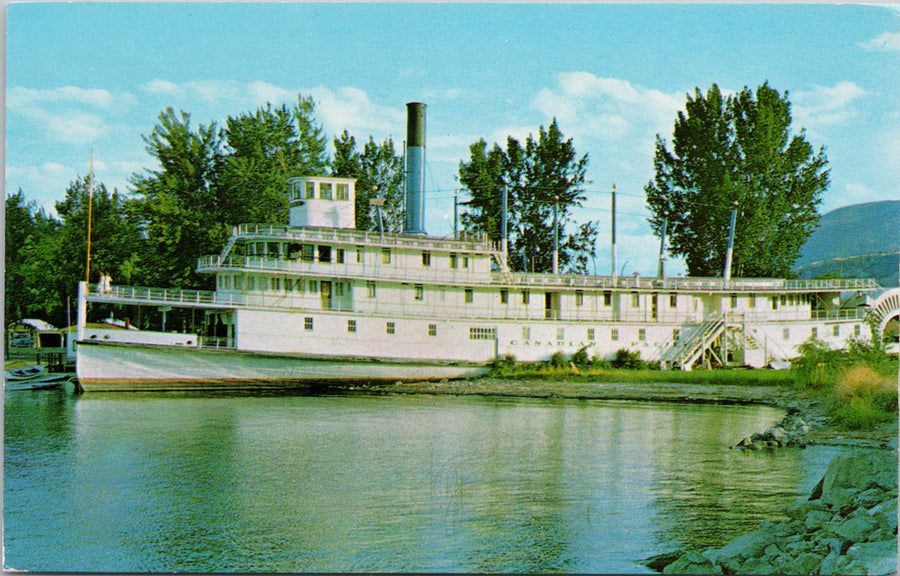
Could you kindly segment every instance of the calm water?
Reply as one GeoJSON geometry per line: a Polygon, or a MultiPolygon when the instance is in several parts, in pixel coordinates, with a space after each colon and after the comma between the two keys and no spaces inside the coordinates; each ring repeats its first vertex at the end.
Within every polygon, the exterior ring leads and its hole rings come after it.
{"type": "Polygon", "coordinates": [[[729,451],[727,446],[774,423],[782,415],[773,409],[754,407],[692,406],[592,401],[501,400],[428,396],[367,396],[321,397],[173,394],[72,395],[61,390],[5,393],[4,534],[6,568],[40,571],[175,571],[356,572],[360,571],[571,572],[642,572],[637,560],[680,546],[716,545],[779,515],[780,508],[810,490],[836,449],[781,450],[773,453],[729,451]]]}

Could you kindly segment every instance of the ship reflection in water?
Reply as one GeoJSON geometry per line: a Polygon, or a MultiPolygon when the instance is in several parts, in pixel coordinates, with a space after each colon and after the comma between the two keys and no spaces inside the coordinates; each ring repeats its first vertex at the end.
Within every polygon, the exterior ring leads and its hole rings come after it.
{"type": "Polygon", "coordinates": [[[836,449],[783,450],[772,453],[728,451],[728,445],[775,422],[781,413],[765,407],[705,406],[588,401],[507,400],[424,396],[315,396],[166,393],[70,395],[63,391],[7,393],[5,397],[4,538],[6,567],[34,571],[143,572],[363,572],[642,572],[638,560],[680,546],[713,546],[778,515],[782,507],[810,490],[836,449]]]}

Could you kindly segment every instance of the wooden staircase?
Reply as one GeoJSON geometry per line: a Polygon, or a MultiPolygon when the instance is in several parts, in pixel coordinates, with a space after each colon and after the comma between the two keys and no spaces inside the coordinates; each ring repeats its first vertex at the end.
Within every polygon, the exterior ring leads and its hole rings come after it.
{"type": "Polygon", "coordinates": [[[712,356],[721,361],[716,354],[714,346],[720,336],[724,333],[726,328],[725,315],[723,314],[707,320],[688,335],[679,339],[678,343],[664,353],[662,360],[665,365],[685,371],[690,371],[694,363],[703,356],[705,352],[709,352],[712,356]]]}

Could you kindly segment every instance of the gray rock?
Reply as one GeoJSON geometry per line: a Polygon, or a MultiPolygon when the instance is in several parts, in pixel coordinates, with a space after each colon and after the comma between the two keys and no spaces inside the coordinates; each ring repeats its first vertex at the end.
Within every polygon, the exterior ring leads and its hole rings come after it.
{"type": "Polygon", "coordinates": [[[870,488],[870,489],[863,491],[854,498],[853,503],[856,506],[866,508],[870,508],[887,499],[889,493],[879,488],[870,488]]]}
{"type": "Polygon", "coordinates": [[[722,574],[721,568],[717,570],[708,559],[698,552],[690,551],[683,554],[673,562],[666,566],[663,570],[663,574],[722,574]]]}
{"type": "Polygon", "coordinates": [[[828,575],[840,574],[842,570],[850,561],[844,556],[842,556],[838,553],[833,552],[824,558],[819,567],[818,574],[825,576],[828,575]]]}
{"type": "Polygon", "coordinates": [[[878,522],[869,517],[856,517],[850,518],[843,522],[836,530],[837,535],[848,541],[855,542],[865,542],[869,534],[878,528],[878,522]]]}
{"type": "Polygon", "coordinates": [[[823,500],[827,501],[826,496],[835,490],[853,488],[868,488],[876,485],[886,489],[897,488],[897,466],[896,455],[890,452],[872,451],[865,453],[841,456],[834,458],[829,465],[824,477],[822,486],[823,500]]]}
{"type": "Polygon", "coordinates": [[[775,573],[775,567],[760,558],[751,558],[742,564],[741,567],[740,574],[754,575],[770,575],[775,573]]]}
{"type": "Polygon", "coordinates": [[[823,510],[811,510],[806,516],[804,523],[806,530],[812,532],[821,529],[825,523],[831,519],[832,514],[823,510]]]}
{"type": "Polygon", "coordinates": [[[897,499],[892,499],[881,503],[868,510],[868,514],[879,522],[883,529],[895,535],[898,529],[898,503],[897,499]]]}
{"type": "Polygon", "coordinates": [[[809,553],[805,553],[798,556],[784,566],[784,573],[789,574],[818,574],[820,566],[825,557],[815,554],[809,553]]]}
{"type": "Polygon", "coordinates": [[[898,566],[897,539],[893,539],[879,542],[854,544],[847,552],[846,556],[854,564],[862,566],[868,575],[897,573],[898,566]]]}

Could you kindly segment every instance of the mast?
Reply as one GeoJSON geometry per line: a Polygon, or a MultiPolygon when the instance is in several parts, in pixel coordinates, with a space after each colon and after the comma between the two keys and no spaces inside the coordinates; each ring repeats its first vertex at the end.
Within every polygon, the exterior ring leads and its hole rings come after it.
{"type": "Polygon", "coordinates": [[[85,281],[89,284],[90,278],[90,262],[91,240],[92,210],[93,177],[93,153],[91,150],[89,174],[89,197],[88,210],[87,233],[86,271],[85,281]]]}

